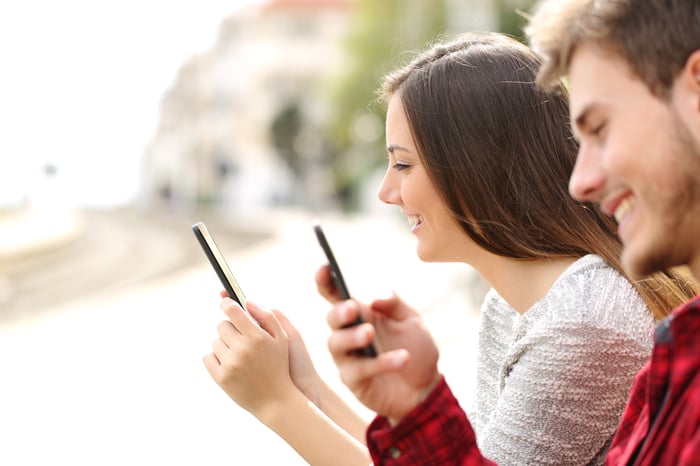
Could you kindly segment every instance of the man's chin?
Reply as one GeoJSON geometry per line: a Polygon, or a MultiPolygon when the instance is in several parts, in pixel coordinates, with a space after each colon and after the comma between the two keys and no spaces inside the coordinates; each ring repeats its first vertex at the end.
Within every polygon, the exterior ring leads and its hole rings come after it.
{"type": "Polygon", "coordinates": [[[631,279],[642,279],[660,271],[667,270],[673,267],[681,264],[677,264],[670,260],[668,254],[655,254],[648,252],[635,251],[635,250],[625,247],[622,254],[621,261],[624,269],[631,279]]]}

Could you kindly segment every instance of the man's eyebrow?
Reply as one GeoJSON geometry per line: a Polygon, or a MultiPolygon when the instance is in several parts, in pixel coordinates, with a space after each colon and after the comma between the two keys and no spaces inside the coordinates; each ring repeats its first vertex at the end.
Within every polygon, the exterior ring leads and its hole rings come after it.
{"type": "Polygon", "coordinates": [[[392,144],[386,147],[388,152],[393,154],[396,151],[412,152],[410,150],[402,146],[396,144],[392,144]]]}
{"type": "Polygon", "coordinates": [[[587,124],[588,117],[592,109],[592,104],[585,105],[575,118],[574,122],[576,128],[584,128],[587,124]]]}

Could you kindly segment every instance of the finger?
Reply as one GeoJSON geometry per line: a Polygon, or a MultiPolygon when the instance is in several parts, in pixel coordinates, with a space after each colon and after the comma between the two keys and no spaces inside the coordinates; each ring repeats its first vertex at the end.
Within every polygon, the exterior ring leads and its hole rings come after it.
{"type": "Polygon", "coordinates": [[[372,324],[360,324],[362,325],[339,329],[332,332],[328,339],[328,348],[334,358],[341,359],[354,351],[365,347],[373,340],[375,332],[372,324]]]}
{"type": "Polygon", "coordinates": [[[220,290],[220,296],[222,299],[228,297],[229,297],[227,292],[226,290],[222,290],[221,292],[220,290]]]}
{"type": "Polygon", "coordinates": [[[217,359],[220,365],[222,364],[228,353],[230,349],[231,345],[225,342],[223,339],[219,338],[212,342],[212,353],[217,359]]]}
{"type": "Polygon", "coordinates": [[[212,343],[212,353],[218,362],[218,367],[217,372],[220,377],[235,370],[240,364],[240,355],[245,354],[246,348],[238,345],[238,343],[245,344],[245,339],[234,343],[234,345],[228,345],[219,338],[212,343]]]}
{"type": "Polygon", "coordinates": [[[248,300],[246,304],[247,309],[252,317],[257,321],[260,326],[275,338],[286,336],[286,334],[282,326],[273,312],[265,310],[258,305],[248,300]]]}
{"type": "Polygon", "coordinates": [[[327,265],[320,266],[315,275],[315,280],[318,293],[332,304],[342,300],[342,298],[339,293],[331,276],[330,271],[330,267],[327,265]]]}
{"type": "MultiPolygon", "coordinates": [[[[398,349],[383,353],[374,358],[370,358],[369,361],[374,359],[375,363],[374,364],[368,363],[358,366],[363,371],[359,374],[365,378],[372,377],[383,373],[399,371],[407,366],[410,360],[410,353],[404,349],[398,349]]],[[[368,358],[360,358],[363,360],[367,360],[368,358]]]]}
{"type": "Polygon", "coordinates": [[[405,303],[396,293],[392,292],[390,297],[386,298],[376,299],[370,305],[372,310],[385,316],[393,319],[400,320],[411,316],[415,314],[412,308],[405,303]]]}
{"type": "Polygon", "coordinates": [[[360,312],[358,303],[353,300],[347,300],[335,304],[327,315],[327,324],[333,329],[339,329],[355,323],[360,312]]]}
{"type": "Polygon", "coordinates": [[[203,357],[203,362],[207,370],[212,378],[216,379],[220,366],[220,362],[213,353],[207,355],[203,357]]]}
{"type": "Polygon", "coordinates": [[[238,331],[242,334],[246,334],[260,329],[260,327],[253,317],[247,312],[236,302],[230,298],[226,297],[220,301],[220,307],[238,331]]]}
{"type": "Polygon", "coordinates": [[[272,312],[278,320],[284,331],[289,337],[296,336],[300,335],[300,333],[287,317],[287,316],[280,311],[276,309],[272,309],[272,312]]]}
{"type": "Polygon", "coordinates": [[[407,366],[410,360],[410,353],[405,349],[398,349],[379,354],[376,359],[382,371],[395,371],[400,370],[407,366]]]}
{"type": "Polygon", "coordinates": [[[220,322],[217,326],[217,331],[220,340],[230,347],[234,342],[236,338],[240,336],[240,332],[229,320],[225,320],[220,322]]]}
{"type": "Polygon", "coordinates": [[[410,359],[409,353],[404,349],[400,349],[384,353],[375,358],[354,358],[345,360],[341,367],[340,374],[341,380],[346,386],[351,387],[363,384],[366,380],[388,372],[394,372],[399,371],[406,367],[410,359]]]}

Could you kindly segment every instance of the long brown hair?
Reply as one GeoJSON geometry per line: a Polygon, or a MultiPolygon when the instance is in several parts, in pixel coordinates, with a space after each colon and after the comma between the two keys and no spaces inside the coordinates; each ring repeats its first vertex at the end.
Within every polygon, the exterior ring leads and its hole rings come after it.
{"type": "MultiPolygon", "coordinates": [[[[380,89],[385,101],[398,92],[422,162],[435,187],[468,236],[483,248],[497,255],[523,260],[536,260],[582,256],[591,252],[601,256],[617,270],[624,274],[620,261],[622,245],[616,233],[616,224],[593,204],[577,202],[568,194],[568,181],[575,163],[578,148],[570,130],[567,92],[561,85],[545,92],[536,86],[535,79],[541,60],[531,49],[512,38],[496,33],[468,33],[448,42],[438,43],[386,77],[380,89]]],[[[674,270],[632,282],[657,318],[661,318],[700,290],[689,274],[674,270]]]]}

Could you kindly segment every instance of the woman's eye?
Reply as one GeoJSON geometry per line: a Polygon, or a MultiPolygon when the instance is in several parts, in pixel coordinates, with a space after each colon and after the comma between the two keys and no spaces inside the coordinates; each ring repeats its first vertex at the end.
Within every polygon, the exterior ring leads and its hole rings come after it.
{"type": "Polygon", "coordinates": [[[401,171],[410,168],[410,165],[398,162],[391,167],[394,169],[398,171],[401,171]]]}

